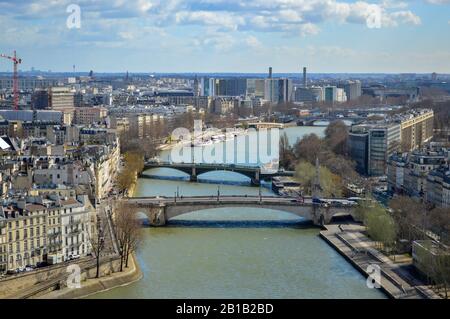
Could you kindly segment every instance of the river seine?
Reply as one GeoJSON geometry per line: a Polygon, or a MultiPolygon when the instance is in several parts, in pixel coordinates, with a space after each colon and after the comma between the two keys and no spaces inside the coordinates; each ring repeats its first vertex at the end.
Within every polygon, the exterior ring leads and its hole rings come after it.
{"type": "MultiPolygon", "coordinates": [[[[93,295],[88,298],[309,298],[386,298],[382,291],[367,288],[365,278],[318,236],[320,230],[313,227],[298,217],[279,211],[246,208],[241,210],[225,209],[208,210],[182,215],[170,221],[169,226],[162,228],[143,228],[144,240],[137,254],[137,259],[144,275],[140,281],[129,285],[93,295]]],[[[177,191],[180,196],[199,195],[217,195],[218,190],[223,195],[257,195],[260,190],[254,187],[238,185],[218,185],[213,182],[225,180],[244,183],[249,182],[247,178],[234,173],[212,172],[201,176],[206,183],[192,183],[181,180],[139,179],[135,196],[173,196],[177,191]]],[[[306,133],[314,132],[321,135],[324,128],[297,127],[286,129],[289,139],[293,143],[299,137],[306,133]]],[[[146,173],[152,176],[170,176],[182,179],[183,173],[167,169],[154,169],[146,173]]],[[[272,194],[271,189],[263,187],[260,191],[264,194],[272,194]]]]}

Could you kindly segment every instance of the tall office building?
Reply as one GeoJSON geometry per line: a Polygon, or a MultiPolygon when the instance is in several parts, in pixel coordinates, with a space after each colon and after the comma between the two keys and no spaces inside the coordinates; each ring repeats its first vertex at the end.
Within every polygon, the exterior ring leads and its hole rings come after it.
{"type": "Polygon", "coordinates": [[[359,98],[362,94],[361,82],[358,80],[354,81],[347,81],[343,84],[339,85],[340,88],[343,88],[346,94],[347,100],[355,100],[359,98]]]}
{"type": "Polygon", "coordinates": [[[269,67],[269,77],[267,78],[271,79],[272,77],[272,71],[273,71],[272,67],[269,67]]]}
{"type": "Polygon", "coordinates": [[[399,150],[400,142],[400,125],[395,123],[384,123],[380,124],[363,124],[353,126],[349,134],[349,151],[352,158],[357,164],[357,170],[362,174],[372,176],[380,176],[386,173],[387,160],[390,155],[399,150]]]}
{"type": "Polygon", "coordinates": [[[319,102],[323,101],[323,91],[322,87],[298,87],[295,89],[294,100],[297,102],[319,102]]]}
{"type": "Polygon", "coordinates": [[[53,87],[49,89],[49,94],[50,100],[49,104],[51,109],[63,112],[63,123],[67,124],[71,124],[73,119],[75,107],[74,102],[74,94],[69,88],[65,87],[53,87]]]}
{"type": "Polygon", "coordinates": [[[247,79],[247,96],[254,98],[259,98],[264,99],[265,95],[265,85],[266,79],[247,79]]]}
{"type": "Polygon", "coordinates": [[[274,78],[266,79],[265,84],[265,95],[264,99],[272,103],[284,103],[289,102],[293,100],[293,88],[291,79],[274,78]]]}
{"type": "Polygon", "coordinates": [[[326,86],[324,89],[324,101],[329,102],[346,102],[347,100],[347,96],[344,90],[344,89],[336,87],[337,86],[326,86]]]}
{"type": "Polygon", "coordinates": [[[49,94],[48,90],[40,89],[37,90],[32,93],[32,107],[34,110],[38,110],[45,109],[49,107],[49,94]]]}
{"type": "Polygon", "coordinates": [[[197,97],[201,95],[201,89],[200,82],[197,76],[195,76],[194,81],[193,92],[195,97],[197,97]]]}

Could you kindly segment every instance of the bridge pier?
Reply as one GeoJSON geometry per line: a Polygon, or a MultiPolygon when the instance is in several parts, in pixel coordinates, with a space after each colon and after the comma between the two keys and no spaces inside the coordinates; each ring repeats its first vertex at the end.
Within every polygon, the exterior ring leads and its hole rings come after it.
{"type": "Polygon", "coordinates": [[[255,173],[255,174],[254,178],[251,178],[251,184],[254,186],[259,186],[260,184],[260,173],[258,169],[255,173]]]}
{"type": "Polygon", "coordinates": [[[190,179],[191,182],[197,182],[197,177],[196,168],[194,165],[191,170],[190,179]]]}
{"type": "Polygon", "coordinates": [[[152,226],[157,227],[165,226],[166,224],[166,207],[164,204],[160,204],[159,207],[154,207],[148,208],[148,210],[146,214],[149,220],[149,224],[152,226]]]}
{"type": "Polygon", "coordinates": [[[326,207],[316,204],[314,204],[312,208],[312,215],[311,215],[314,225],[319,226],[324,226],[325,224],[329,224],[331,221],[332,215],[331,217],[330,207],[326,207]]]}

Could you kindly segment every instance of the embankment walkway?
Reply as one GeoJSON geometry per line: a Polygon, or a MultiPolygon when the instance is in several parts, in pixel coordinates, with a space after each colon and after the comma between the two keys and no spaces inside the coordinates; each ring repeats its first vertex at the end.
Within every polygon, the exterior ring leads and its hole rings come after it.
{"type": "Polygon", "coordinates": [[[404,269],[374,248],[376,243],[371,240],[363,233],[365,227],[358,225],[331,225],[327,225],[325,230],[320,233],[321,237],[349,261],[365,276],[369,276],[368,265],[379,265],[381,272],[381,278],[380,282],[381,288],[390,298],[397,299],[439,299],[440,297],[423,283],[412,275],[410,272],[404,269]]]}

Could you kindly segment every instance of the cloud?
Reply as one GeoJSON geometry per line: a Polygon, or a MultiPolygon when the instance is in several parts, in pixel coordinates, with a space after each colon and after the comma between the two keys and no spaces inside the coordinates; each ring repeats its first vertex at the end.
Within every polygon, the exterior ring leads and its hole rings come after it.
{"type": "MultiPolygon", "coordinates": [[[[0,0],[0,11],[3,17],[8,19],[8,30],[12,28],[20,29],[26,35],[25,39],[36,42],[32,37],[32,33],[39,33],[39,42],[47,39],[52,42],[58,40],[64,43],[79,41],[83,43],[93,42],[97,43],[112,42],[116,45],[128,46],[132,42],[143,41],[154,38],[153,32],[160,34],[172,32],[192,38],[197,37],[191,31],[196,31],[201,34],[208,30],[220,32],[242,33],[241,38],[247,38],[254,33],[278,33],[293,37],[307,37],[319,34],[324,23],[344,24],[357,24],[366,29],[368,20],[374,11],[380,13],[381,27],[396,27],[403,24],[417,25],[421,23],[421,18],[409,9],[407,1],[389,0],[381,0],[376,4],[361,0],[350,2],[346,0],[254,0],[250,1],[238,0],[79,0],[75,2],[81,7],[82,28],[75,33],[66,29],[65,22],[68,15],[65,8],[74,0],[0,0]]],[[[200,41],[206,45],[230,47],[232,40],[224,39],[229,44],[212,43],[216,40],[200,41]]],[[[450,0],[425,0],[434,3],[446,3],[450,0]]],[[[6,36],[9,43],[13,36],[6,36]]]]}
{"type": "Polygon", "coordinates": [[[450,0],[426,0],[427,3],[440,5],[449,4],[450,4],[450,0]]]}

